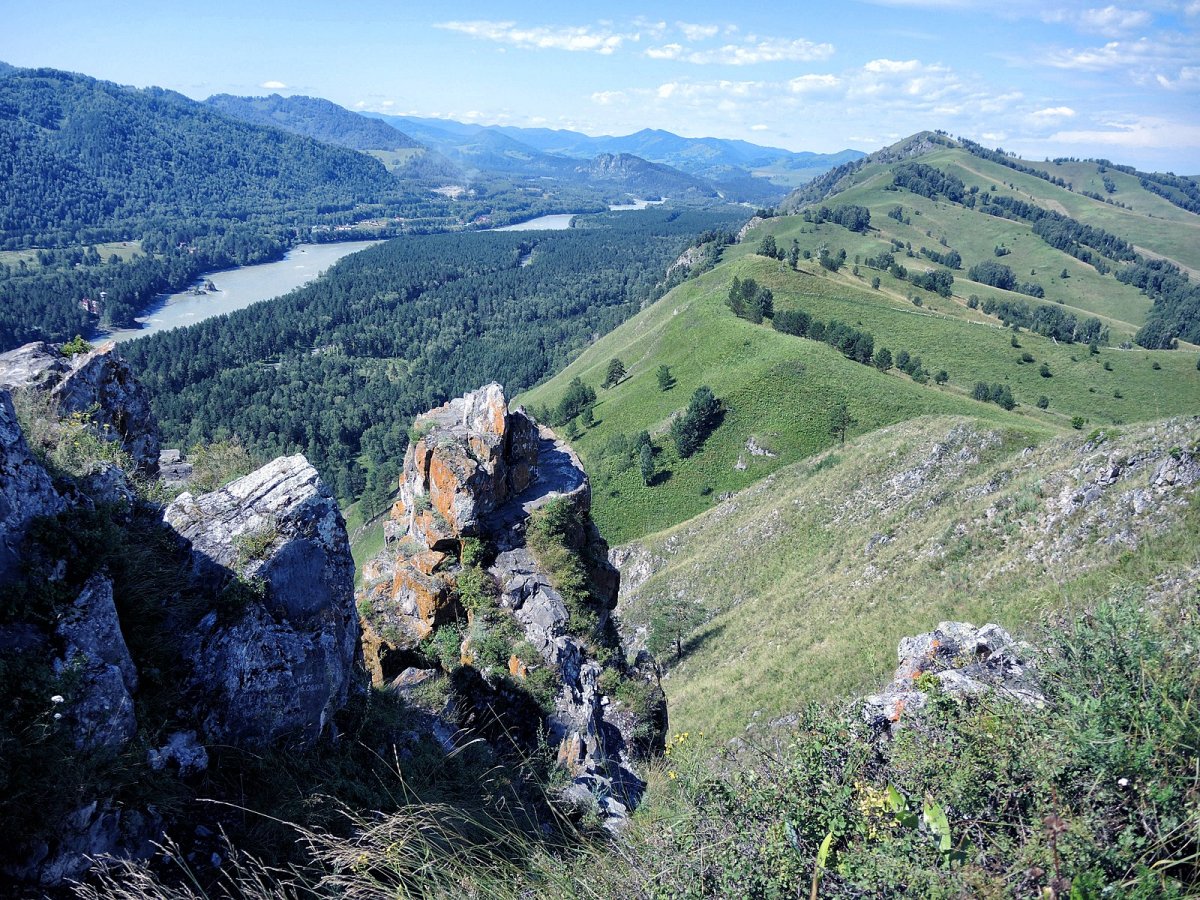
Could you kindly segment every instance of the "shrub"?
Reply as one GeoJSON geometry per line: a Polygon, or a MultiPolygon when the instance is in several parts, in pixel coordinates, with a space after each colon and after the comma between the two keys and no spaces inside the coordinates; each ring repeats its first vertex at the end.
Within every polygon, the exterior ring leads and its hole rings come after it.
{"type": "Polygon", "coordinates": [[[65,356],[69,357],[90,352],[94,349],[93,345],[77,334],[72,340],[65,343],[60,347],[61,351],[65,356]]]}

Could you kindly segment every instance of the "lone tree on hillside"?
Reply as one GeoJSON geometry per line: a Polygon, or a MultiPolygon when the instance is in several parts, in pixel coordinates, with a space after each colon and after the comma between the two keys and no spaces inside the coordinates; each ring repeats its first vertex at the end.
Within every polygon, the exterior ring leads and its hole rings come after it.
{"type": "Polygon", "coordinates": [[[659,389],[665,392],[669,390],[675,386],[676,380],[672,375],[668,366],[664,364],[658,367],[656,371],[656,376],[659,389]]]}
{"type": "Polygon", "coordinates": [[[655,470],[652,447],[649,443],[645,443],[640,446],[638,453],[639,469],[644,485],[650,485],[654,478],[655,470]]]}
{"type": "Polygon", "coordinates": [[[554,424],[559,425],[574,419],[584,408],[589,407],[597,401],[595,391],[583,383],[579,377],[575,377],[569,384],[562,398],[554,411],[554,424]]]}
{"type": "Polygon", "coordinates": [[[831,435],[839,438],[841,444],[844,445],[847,429],[857,423],[856,419],[852,416],[845,401],[840,401],[831,409],[829,430],[831,435]]]}
{"type": "Polygon", "coordinates": [[[708,386],[700,386],[694,393],[685,412],[673,421],[670,430],[678,452],[681,458],[687,458],[697,450],[718,423],[721,410],[720,404],[708,386]]]}
{"type": "Polygon", "coordinates": [[[762,239],[756,252],[760,255],[772,258],[778,258],[782,259],[783,255],[777,246],[776,238],[772,235],[768,234],[762,239]]]}
{"type": "Polygon", "coordinates": [[[608,365],[605,379],[601,386],[604,388],[609,388],[614,386],[626,377],[626,370],[622,361],[618,358],[612,358],[608,365]]]}
{"type": "Polygon", "coordinates": [[[682,659],[684,641],[706,621],[705,611],[693,601],[685,597],[675,596],[665,603],[656,605],[654,613],[650,619],[647,640],[647,647],[653,655],[658,656],[669,649],[674,651],[676,662],[682,659]]]}

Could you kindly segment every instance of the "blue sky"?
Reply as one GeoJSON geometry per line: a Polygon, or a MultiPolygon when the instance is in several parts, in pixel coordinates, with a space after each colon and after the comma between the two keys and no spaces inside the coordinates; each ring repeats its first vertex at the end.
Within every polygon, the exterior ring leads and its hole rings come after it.
{"type": "Polygon", "coordinates": [[[938,128],[1031,157],[1099,156],[1144,167],[1200,175],[1200,0],[1157,0],[1112,4],[1087,0],[848,0],[839,3],[739,4],[709,2],[583,5],[518,3],[290,2],[130,2],[114,5],[55,0],[9,6],[0,38],[0,59],[20,66],[53,66],[137,86],[160,85],[199,99],[215,94],[293,93],[324,97],[352,109],[617,134],[654,126],[692,136],[739,138],[795,150],[875,149],[918,130],[938,128]]]}

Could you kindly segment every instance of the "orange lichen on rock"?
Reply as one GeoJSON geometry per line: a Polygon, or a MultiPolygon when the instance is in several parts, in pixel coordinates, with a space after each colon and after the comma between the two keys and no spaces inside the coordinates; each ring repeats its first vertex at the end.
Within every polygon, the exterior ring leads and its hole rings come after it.
{"type": "Polygon", "coordinates": [[[413,555],[409,560],[409,564],[419,573],[426,576],[432,576],[440,565],[448,558],[448,554],[440,551],[430,550],[424,550],[413,555]]]}

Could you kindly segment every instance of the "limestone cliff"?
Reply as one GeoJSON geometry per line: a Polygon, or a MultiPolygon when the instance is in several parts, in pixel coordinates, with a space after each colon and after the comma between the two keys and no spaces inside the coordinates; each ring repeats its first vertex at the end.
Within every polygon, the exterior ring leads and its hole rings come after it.
{"type": "Polygon", "coordinates": [[[242,746],[266,745],[282,738],[308,745],[329,731],[334,713],[344,705],[355,679],[359,633],[353,598],[353,567],[346,530],[336,501],[303,456],[280,458],[217,491],[197,497],[184,492],[167,508],[163,519],[189,548],[193,576],[223,591],[238,590],[243,608],[233,617],[212,610],[188,633],[185,652],[191,669],[185,691],[196,700],[196,722],[210,740],[242,746]]]}
{"type": "Polygon", "coordinates": [[[120,444],[143,474],[154,474],[158,468],[159,440],[156,421],[150,407],[149,396],[126,361],[115,352],[115,343],[109,342],[91,351],[69,358],[50,344],[37,342],[0,355],[0,388],[22,388],[46,395],[51,409],[58,417],[76,416],[85,421],[99,438],[120,444]]]}
{"type": "Polygon", "coordinates": [[[643,673],[627,665],[610,619],[619,579],[590,520],[590,485],[576,454],[522,411],[509,409],[501,387],[494,383],[416,418],[401,477],[398,501],[391,511],[386,551],[366,565],[360,598],[367,666],[375,682],[405,688],[422,668],[437,668],[452,684],[449,714],[460,724],[486,734],[495,729],[517,737],[518,751],[542,730],[550,734],[573,783],[568,792],[577,802],[595,802],[606,819],[619,819],[638,798],[643,784],[633,770],[637,755],[660,745],[666,722],[661,693],[643,673]],[[545,560],[529,546],[530,528],[540,529],[545,560]]]}
{"type": "Polygon", "coordinates": [[[160,443],[145,391],[111,345],[68,359],[59,349],[39,342],[0,356],[0,381],[20,397],[20,416],[7,389],[0,389],[0,691],[7,700],[0,709],[0,815],[13,839],[0,848],[0,879],[53,887],[84,874],[98,855],[147,856],[166,831],[180,826],[179,813],[165,814],[137,786],[159,772],[188,782],[202,777],[209,764],[208,748],[300,751],[335,733],[333,718],[364,684],[349,543],[337,502],[302,456],[281,458],[209,495],[182,494],[164,511],[155,500],[170,488],[153,485],[160,443]]]}

